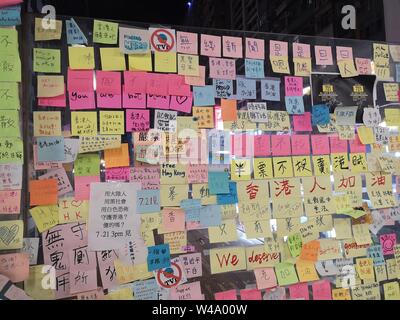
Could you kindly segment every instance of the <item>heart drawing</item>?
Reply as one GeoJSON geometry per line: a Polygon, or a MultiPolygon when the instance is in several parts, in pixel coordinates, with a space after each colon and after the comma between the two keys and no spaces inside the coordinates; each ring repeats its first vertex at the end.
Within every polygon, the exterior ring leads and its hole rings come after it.
{"type": "Polygon", "coordinates": [[[19,226],[17,225],[11,225],[13,226],[9,227],[4,226],[0,227],[0,240],[5,244],[8,246],[15,238],[18,233],[19,229],[19,226]]]}

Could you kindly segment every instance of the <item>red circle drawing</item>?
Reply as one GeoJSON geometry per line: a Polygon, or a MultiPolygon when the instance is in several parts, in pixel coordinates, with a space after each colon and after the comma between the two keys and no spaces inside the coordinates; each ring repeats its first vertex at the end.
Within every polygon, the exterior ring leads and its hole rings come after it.
{"type": "Polygon", "coordinates": [[[174,263],[171,263],[171,268],[174,267],[176,267],[173,269],[176,269],[178,273],[178,275],[172,274],[165,271],[166,268],[162,269],[159,270],[157,274],[157,280],[160,285],[161,286],[165,288],[171,288],[177,286],[182,278],[182,271],[178,264],[174,263]],[[175,281],[174,282],[170,284],[166,284],[165,281],[167,279],[175,279],[175,281]],[[166,278],[165,280],[161,279],[162,276],[166,278]]]}
{"type": "Polygon", "coordinates": [[[173,37],[172,33],[165,29],[157,29],[152,33],[151,38],[151,43],[154,49],[159,52],[168,52],[172,50],[175,44],[174,35],[173,37]],[[155,43],[156,38],[158,43],[165,46],[165,47],[166,48],[162,49],[155,43]],[[164,39],[162,38],[162,33],[166,34],[168,38],[164,39]],[[167,43],[170,38],[171,43],[167,43]]]}

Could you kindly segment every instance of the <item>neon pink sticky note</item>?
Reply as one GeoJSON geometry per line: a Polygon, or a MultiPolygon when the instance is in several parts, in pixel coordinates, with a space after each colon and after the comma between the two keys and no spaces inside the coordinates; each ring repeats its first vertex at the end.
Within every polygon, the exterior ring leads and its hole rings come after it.
{"type": "Polygon", "coordinates": [[[317,65],[327,66],[329,65],[333,65],[333,63],[332,48],[329,46],[315,46],[315,50],[316,62],[317,65]]]}
{"type": "Polygon", "coordinates": [[[214,294],[215,298],[215,300],[237,300],[237,293],[235,289],[232,289],[232,290],[221,292],[216,293],[214,294]]]}
{"type": "Polygon", "coordinates": [[[254,272],[256,280],[258,290],[273,288],[277,286],[277,281],[276,276],[274,270],[274,268],[264,268],[262,269],[255,269],[254,272]]]}
{"type": "Polygon", "coordinates": [[[241,37],[235,37],[223,36],[222,43],[223,41],[223,55],[224,57],[233,58],[243,58],[243,46],[242,41],[243,41],[241,37]]]}
{"type": "Polygon", "coordinates": [[[126,131],[129,132],[142,132],[150,129],[150,110],[138,110],[128,109],[130,110],[126,110],[126,131]]]}
{"type": "Polygon", "coordinates": [[[313,300],[332,300],[331,291],[331,285],[329,281],[327,280],[321,280],[323,281],[319,281],[312,283],[313,300]]]}
{"type": "Polygon", "coordinates": [[[122,97],[120,94],[118,95],[102,93],[98,93],[97,96],[97,107],[100,108],[105,108],[120,109],[121,107],[122,97]]]}
{"type": "Polygon", "coordinates": [[[347,153],[348,151],[348,144],[347,140],[340,140],[338,136],[332,136],[334,137],[330,137],[330,143],[331,153],[347,153]]]}
{"type": "Polygon", "coordinates": [[[23,0],[1,0],[0,3],[0,8],[4,7],[11,6],[19,4],[23,2],[23,0]]]}
{"type": "Polygon", "coordinates": [[[303,96],[303,78],[301,77],[297,77],[285,76],[285,90],[286,96],[303,96]]]}
{"type": "Polygon", "coordinates": [[[311,153],[310,150],[310,139],[309,135],[292,135],[291,137],[292,155],[297,156],[305,155],[309,155],[311,153]]]}
{"type": "Polygon", "coordinates": [[[288,43],[286,42],[280,41],[270,40],[270,56],[281,57],[288,57],[288,43]]]}
{"type": "Polygon", "coordinates": [[[243,289],[245,290],[240,290],[240,294],[241,300],[262,300],[261,293],[261,291],[256,289],[243,289]]]}
{"type": "Polygon", "coordinates": [[[306,44],[297,43],[293,43],[293,57],[296,58],[311,58],[311,54],[310,45],[306,44]]]}
{"type": "Polygon", "coordinates": [[[164,74],[148,73],[146,77],[146,91],[148,94],[159,95],[168,95],[168,75],[164,74]]]}
{"type": "Polygon", "coordinates": [[[306,283],[300,283],[298,284],[297,284],[289,286],[289,291],[291,300],[292,299],[300,299],[309,300],[309,293],[308,284],[306,283]]]}
{"type": "Polygon", "coordinates": [[[66,107],[66,90],[65,93],[62,95],[54,97],[44,98],[38,98],[38,104],[39,106],[56,107],[66,107]]]}
{"type": "Polygon", "coordinates": [[[168,76],[168,93],[169,95],[182,96],[191,96],[190,84],[189,86],[185,82],[185,77],[181,75],[171,74],[169,75],[168,76]]]}
{"type": "Polygon", "coordinates": [[[75,200],[90,200],[90,185],[91,183],[100,182],[100,177],[98,176],[75,176],[74,180],[75,184],[75,197],[74,195],[75,200]]]}
{"type": "Polygon", "coordinates": [[[247,37],[245,41],[246,45],[246,58],[253,59],[257,59],[264,60],[265,58],[265,41],[262,39],[248,38],[247,37]]]}
{"type": "Polygon", "coordinates": [[[124,71],[124,86],[126,91],[132,93],[146,93],[147,79],[148,74],[146,72],[142,72],[124,71]]]}
{"type": "Polygon", "coordinates": [[[106,181],[109,182],[118,181],[129,182],[130,178],[130,167],[120,167],[118,168],[106,168],[105,173],[106,181]]]}
{"type": "Polygon", "coordinates": [[[394,247],[396,246],[397,242],[397,238],[396,233],[391,233],[389,234],[382,234],[380,237],[380,243],[382,247],[383,253],[385,256],[394,254],[394,247]]]}
{"type": "Polygon", "coordinates": [[[350,153],[366,153],[366,145],[364,145],[362,144],[360,139],[358,135],[355,135],[355,139],[350,141],[349,142],[350,149],[350,153]]]}
{"type": "Polygon", "coordinates": [[[236,156],[239,157],[250,157],[253,153],[252,136],[243,134],[236,134],[231,136],[231,154],[236,156]]]}
{"type": "Polygon", "coordinates": [[[329,137],[326,135],[312,135],[311,138],[312,151],[314,155],[326,155],[330,154],[329,137]]]}
{"type": "Polygon", "coordinates": [[[139,93],[127,92],[125,86],[123,86],[123,108],[130,109],[145,109],[146,107],[146,94],[144,93],[139,93]]]}
{"type": "Polygon", "coordinates": [[[221,57],[221,37],[217,36],[201,34],[201,55],[205,56],[214,57],[221,57]]]}
{"type": "Polygon", "coordinates": [[[70,91],[69,94],[69,102],[70,110],[85,110],[94,109],[96,108],[94,91],[86,92],[70,91]]]}
{"type": "Polygon", "coordinates": [[[170,109],[172,110],[179,111],[185,113],[191,113],[192,111],[193,101],[193,97],[191,96],[171,96],[170,99],[170,109]]]}
{"type": "Polygon", "coordinates": [[[198,35],[197,33],[193,33],[178,31],[177,34],[176,38],[177,44],[177,52],[179,53],[197,55],[198,53],[198,35]]]}
{"type": "Polygon", "coordinates": [[[98,108],[121,108],[122,97],[121,92],[121,72],[99,71],[99,69],[96,73],[96,82],[97,100],[97,104],[98,108]]]}
{"type": "Polygon", "coordinates": [[[209,60],[210,72],[210,78],[218,79],[231,80],[235,80],[236,78],[236,64],[235,60],[231,59],[215,58],[210,58],[209,60]]]}
{"type": "Polygon", "coordinates": [[[153,108],[166,110],[169,109],[170,103],[170,96],[168,95],[165,96],[161,95],[156,95],[148,94],[147,97],[147,108],[153,108]]]}
{"type": "Polygon", "coordinates": [[[271,136],[269,135],[256,135],[258,136],[254,136],[254,156],[257,157],[267,157],[271,155],[271,136]]]}
{"type": "Polygon", "coordinates": [[[274,135],[272,136],[271,137],[271,143],[272,155],[275,156],[287,156],[291,155],[291,136],[289,135],[274,135]]]}
{"type": "Polygon", "coordinates": [[[89,92],[94,90],[93,84],[94,78],[94,73],[92,70],[84,71],[74,70],[68,69],[68,78],[67,83],[68,87],[68,91],[72,91],[89,92]]]}
{"type": "Polygon", "coordinates": [[[205,85],[205,72],[206,74],[205,66],[199,66],[199,76],[185,76],[185,83],[189,85],[196,86],[204,87],[205,85]]]}
{"type": "Polygon", "coordinates": [[[306,112],[302,115],[294,115],[293,118],[294,131],[299,132],[312,132],[311,115],[311,113],[310,112],[306,112]]]}
{"type": "Polygon", "coordinates": [[[346,47],[338,46],[336,47],[337,61],[346,60],[353,60],[353,49],[350,47],[346,47]]]}

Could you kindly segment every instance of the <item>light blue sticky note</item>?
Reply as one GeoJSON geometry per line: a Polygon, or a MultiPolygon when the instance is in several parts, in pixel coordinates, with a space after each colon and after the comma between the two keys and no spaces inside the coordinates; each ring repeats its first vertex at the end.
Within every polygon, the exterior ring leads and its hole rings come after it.
{"type": "Polygon", "coordinates": [[[65,20],[66,24],[67,42],[69,44],[87,44],[88,42],[86,37],[78,25],[72,17],[70,20],[65,20]]]}
{"type": "Polygon", "coordinates": [[[367,254],[368,258],[372,258],[375,266],[380,265],[384,265],[385,263],[382,247],[381,245],[377,245],[373,246],[370,246],[367,250],[367,254]]]}
{"type": "Polygon", "coordinates": [[[396,82],[400,82],[400,64],[396,64],[396,82]]]}
{"type": "Polygon", "coordinates": [[[221,215],[221,209],[219,205],[210,205],[202,208],[200,215],[200,223],[202,227],[207,227],[220,226],[222,222],[221,215]]]}
{"type": "Polygon", "coordinates": [[[146,280],[142,280],[133,282],[132,286],[134,294],[135,300],[157,300],[158,296],[158,285],[156,279],[152,279],[146,280]]]}
{"type": "Polygon", "coordinates": [[[264,60],[249,59],[245,59],[245,74],[246,78],[251,78],[260,79],[265,77],[264,66],[264,60]]]}
{"type": "Polygon", "coordinates": [[[138,190],[137,193],[137,203],[136,201],[137,209],[137,213],[141,214],[146,213],[155,213],[160,211],[160,190],[138,190]]]}
{"type": "Polygon", "coordinates": [[[154,271],[162,268],[166,268],[171,266],[170,259],[170,249],[169,244],[162,244],[160,245],[152,246],[148,247],[148,255],[147,257],[148,271],[154,271]]]}
{"type": "Polygon", "coordinates": [[[313,126],[322,125],[328,125],[330,122],[330,111],[329,106],[328,106],[324,104],[319,104],[321,105],[314,105],[312,108],[312,124],[313,126]]]}
{"type": "Polygon", "coordinates": [[[303,97],[295,97],[289,96],[291,97],[285,97],[286,109],[289,114],[294,115],[299,115],[304,114],[305,110],[304,109],[304,104],[303,97]]]}
{"type": "Polygon", "coordinates": [[[200,208],[196,208],[185,210],[185,221],[188,222],[199,222],[200,220],[201,206],[200,208]]]}
{"type": "Polygon", "coordinates": [[[201,208],[201,200],[199,199],[186,199],[181,201],[180,206],[182,209],[187,210],[198,208],[201,208]]]}
{"type": "Polygon", "coordinates": [[[237,188],[237,186],[235,182],[230,182],[229,185],[229,194],[221,194],[217,195],[217,204],[220,205],[225,205],[234,204],[238,203],[237,188]]]}
{"type": "Polygon", "coordinates": [[[5,7],[0,9],[0,26],[16,26],[21,24],[21,7],[19,6],[11,6],[9,7],[5,7]]]}
{"type": "Polygon", "coordinates": [[[237,99],[240,100],[255,99],[257,98],[256,85],[256,80],[243,78],[237,78],[237,99]]]}
{"type": "Polygon", "coordinates": [[[199,87],[194,86],[193,88],[194,106],[214,106],[215,104],[214,91],[214,86],[212,85],[207,85],[209,86],[199,87]]]}
{"type": "Polygon", "coordinates": [[[268,79],[264,80],[261,80],[261,92],[262,100],[279,102],[281,100],[280,91],[280,83],[281,83],[280,79],[268,79]]]}
{"type": "Polygon", "coordinates": [[[232,80],[214,79],[213,78],[213,83],[215,92],[214,94],[215,98],[220,98],[227,99],[232,98],[233,94],[233,82],[232,80]]]}
{"type": "Polygon", "coordinates": [[[228,172],[213,172],[209,171],[208,176],[209,181],[208,183],[209,191],[210,195],[223,194],[228,194],[229,192],[229,176],[228,172]]]}
{"type": "Polygon", "coordinates": [[[38,160],[39,162],[52,161],[64,161],[65,159],[64,147],[65,147],[64,137],[37,137],[37,148],[38,160]]]}

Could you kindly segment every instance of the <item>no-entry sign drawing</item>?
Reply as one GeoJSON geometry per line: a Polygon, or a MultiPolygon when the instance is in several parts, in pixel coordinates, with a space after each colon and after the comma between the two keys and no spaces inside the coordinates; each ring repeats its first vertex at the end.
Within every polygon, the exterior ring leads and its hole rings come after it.
{"type": "Polygon", "coordinates": [[[171,51],[175,52],[176,50],[176,43],[175,30],[171,29],[159,28],[150,28],[149,30],[151,37],[150,35],[150,40],[152,51],[165,52],[171,52],[171,51]]]}
{"type": "Polygon", "coordinates": [[[156,278],[159,285],[164,288],[172,288],[181,284],[185,283],[187,280],[185,275],[184,274],[183,269],[179,262],[172,262],[171,260],[171,266],[167,268],[163,268],[161,269],[157,272],[157,276],[156,278]]]}

